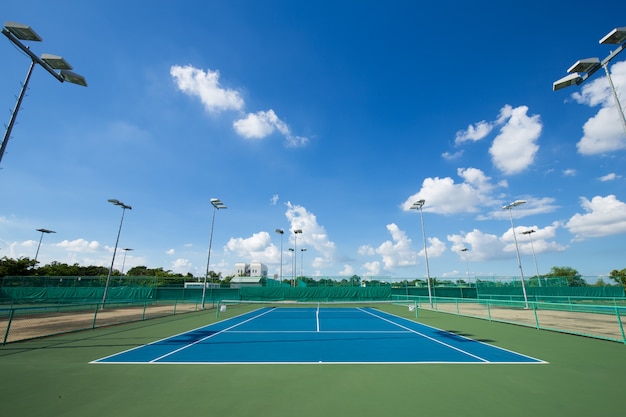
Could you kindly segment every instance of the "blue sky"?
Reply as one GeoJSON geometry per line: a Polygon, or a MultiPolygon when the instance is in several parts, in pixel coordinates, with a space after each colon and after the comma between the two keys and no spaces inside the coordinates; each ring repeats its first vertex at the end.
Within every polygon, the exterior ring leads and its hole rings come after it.
{"type": "MultiPolygon", "coordinates": [[[[509,212],[501,207],[520,198],[528,202],[512,210],[524,274],[546,273],[554,266],[571,266],[586,276],[601,276],[623,267],[626,226],[626,137],[602,70],[583,84],[554,92],[552,86],[577,59],[608,56],[612,48],[597,43],[609,30],[626,25],[620,1],[604,1],[600,8],[581,1],[527,2],[297,1],[133,1],[36,1],[10,2],[0,8],[0,19],[31,25],[44,41],[27,43],[35,53],[61,54],[90,85],[86,88],[57,81],[40,67],[36,67],[0,168],[0,256],[35,258],[41,227],[57,231],[45,236],[37,260],[110,266],[122,210],[106,201],[115,198],[133,207],[125,213],[119,248],[129,248],[123,267],[142,265],[202,276],[205,270],[213,210],[209,198],[220,198],[228,208],[216,212],[210,269],[232,275],[235,262],[263,261],[271,274],[280,272],[281,238],[274,229],[283,228],[283,276],[291,275],[295,229],[303,229],[296,242],[296,270],[310,276],[382,276],[394,278],[425,278],[426,270],[420,215],[410,204],[424,198],[423,214],[430,275],[442,279],[472,276],[519,276],[509,212]]],[[[0,80],[0,104],[7,124],[30,60],[2,35],[0,45],[4,73],[0,80]]],[[[609,66],[621,101],[626,102],[626,57],[623,53],[609,66]]],[[[122,269],[123,253],[118,252],[115,268],[122,269]]]]}

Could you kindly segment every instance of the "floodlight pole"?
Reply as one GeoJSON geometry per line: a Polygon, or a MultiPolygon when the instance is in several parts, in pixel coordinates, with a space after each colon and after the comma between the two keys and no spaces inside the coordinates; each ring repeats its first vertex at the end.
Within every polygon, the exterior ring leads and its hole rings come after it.
{"type": "Polygon", "coordinates": [[[469,285],[470,277],[469,267],[467,254],[468,248],[464,248],[460,250],[464,255],[466,266],[468,283],[469,285]]]}
{"type": "Polygon", "coordinates": [[[501,208],[507,210],[508,210],[511,223],[511,226],[514,238],[515,245],[518,263],[518,267],[519,267],[522,286],[524,300],[525,304],[525,308],[528,309],[529,307],[526,289],[525,285],[523,272],[519,250],[518,243],[516,237],[515,228],[513,223],[512,212],[512,208],[527,203],[523,200],[517,200],[501,208]]]}
{"type": "Polygon", "coordinates": [[[421,199],[414,203],[409,209],[414,209],[419,211],[420,215],[422,230],[423,239],[424,247],[424,252],[426,264],[427,276],[427,284],[429,300],[430,307],[432,308],[433,306],[431,287],[431,282],[429,270],[429,264],[428,259],[426,238],[422,210],[425,200],[421,199]]]}
{"type": "Polygon", "coordinates": [[[275,232],[279,234],[280,234],[281,238],[280,251],[280,281],[279,281],[281,285],[279,286],[282,286],[283,274],[283,269],[282,271],[283,265],[283,242],[284,230],[280,229],[276,229],[275,232]]]}
{"type": "Polygon", "coordinates": [[[303,260],[304,252],[308,250],[306,248],[302,248],[301,251],[301,272],[300,276],[303,277],[303,260]]]}
{"type": "Polygon", "coordinates": [[[39,228],[41,229],[37,229],[37,231],[41,232],[41,236],[39,242],[34,260],[36,266],[38,255],[44,234],[56,233],[55,231],[43,228],[39,228]]]}
{"type": "Polygon", "coordinates": [[[132,251],[135,249],[129,248],[123,248],[124,252],[123,265],[122,264],[121,275],[123,275],[124,274],[125,262],[127,254],[128,251],[132,251]]]}
{"type": "Polygon", "coordinates": [[[211,198],[211,203],[214,209],[213,211],[211,227],[210,235],[210,239],[208,251],[207,260],[206,272],[205,274],[202,295],[201,309],[204,310],[205,308],[205,302],[207,281],[209,274],[210,257],[211,253],[212,241],[214,225],[215,215],[216,211],[220,209],[225,209],[227,208],[219,199],[215,198],[211,198]]]}
{"type": "Polygon", "coordinates": [[[537,232],[533,229],[529,229],[529,230],[522,232],[522,234],[528,235],[529,242],[530,244],[536,270],[536,273],[539,287],[541,287],[541,280],[539,274],[538,266],[536,256],[534,249],[533,242],[531,236],[531,234],[537,232]]]}
{"type": "Polygon", "coordinates": [[[26,78],[23,84],[15,106],[11,114],[10,120],[5,132],[2,143],[0,146],[0,164],[4,154],[9,140],[11,136],[11,132],[17,117],[18,112],[21,107],[21,104],[28,86],[29,81],[36,61],[32,60],[26,78]]]}
{"type": "Polygon", "coordinates": [[[602,65],[606,73],[607,77],[610,87],[621,122],[626,134],[626,118],[624,114],[623,108],[621,106],[619,99],[608,68],[608,63],[605,63],[602,65]]]}
{"type": "Polygon", "coordinates": [[[597,58],[590,58],[577,61],[573,66],[568,69],[569,75],[558,80],[553,83],[553,90],[556,91],[572,85],[580,85],[598,70],[602,67],[605,71],[620,120],[620,121],[626,133],[626,118],[611,77],[608,65],[610,61],[626,48],[626,27],[614,29],[602,38],[598,43],[603,44],[620,45],[607,56],[601,61],[597,58]]]}
{"type": "Polygon", "coordinates": [[[295,269],[295,261],[296,253],[294,248],[289,248],[288,251],[292,252],[292,286],[294,285],[295,269]]]}
{"type": "Polygon", "coordinates": [[[297,260],[297,256],[296,258],[297,250],[297,236],[298,234],[302,234],[302,229],[297,229],[293,231],[294,235],[294,260],[293,258],[294,263],[293,270],[293,286],[296,287],[296,280],[297,260]]]}
{"type": "Polygon", "coordinates": [[[109,269],[102,300],[102,308],[104,308],[107,298],[108,291],[113,270],[115,258],[120,236],[125,212],[127,209],[131,210],[132,208],[131,206],[127,205],[116,199],[110,199],[107,201],[113,204],[122,208],[122,214],[116,240],[111,264],[109,269]]]}
{"type": "Polygon", "coordinates": [[[73,68],[61,57],[45,54],[40,58],[31,51],[29,47],[23,44],[20,40],[35,41],[42,41],[41,37],[31,28],[25,25],[11,22],[7,22],[2,29],[2,33],[15,45],[24,52],[31,58],[31,62],[15,106],[13,110],[0,147],[0,164],[4,154],[23,99],[29,83],[35,64],[39,64],[43,68],[59,81],[62,82],[66,81],[80,85],[87,86],[85,79],[81,76],[70,71],[73,68]],[[60,70],[59,74],[54,70],[60,70]]]}

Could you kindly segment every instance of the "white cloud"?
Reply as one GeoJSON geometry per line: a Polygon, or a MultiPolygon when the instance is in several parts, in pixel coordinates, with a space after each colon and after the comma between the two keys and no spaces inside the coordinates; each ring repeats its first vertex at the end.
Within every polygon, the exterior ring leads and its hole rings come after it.
{"type": "Polygon", "coordinates": [[[174,255],[175,253],[175,249],[172,248],[168,249],[165,253],[168,255],[174,255]]]}
{"type": "Polygon", "coordinates": [[[538,115],[530,116],[526,115],[529,110],[527,106],[521,106],[514,108],[508,105],[502,108],[498,119],[498,123],[505,123],[497,137],[494,140],[489,150],[493,164],[505,174],[514,174],[522,171],[532,164],[539,147],[536,142],[540,135],[542,129],[542,125],[538,115]]]}
{"type": "Polygon", "coordinates": [[[292,231],[300,229],[303,232],[297,236],[297,248],[307,247],[309,250],[314,249],[321,255],[313,260],[313,266],[321,268],[332,263],[335,255],[335,243],[331,241],[324,227],[318,223],[315,215],[308,211],[304,207],[287,202],[287,210],[285,214],[291,225],[289,233],[289,241],[293,242],[295,238],[292,231]]]}
{"type": "MultiPolygon", "coordinates": [[[[224,88],[219,84],[220,73],[209,69],[205,72],[190,65],[182,66],[175,65],[170,68],[170,73],[180,91],[188,95],[200,98],[206,110],[212,113],[216,113],[226,110],[234,110],[239,111],[244,109],[244,100],[240,93],[233,89],[224,88]]],[[[289,126],[278,117],[273,109],[266,111],[259,111],[255,113],[249,113],[243,117],[233,122],[233,128],[238,135],[246,139],[253,140],[263,139],[276,131],[280,132],[285,138],[286,147],[298,147],[306,145],[310,139],[302,136],[292,135],[289,126]]]]}
{"type": "Polygon", "coordinates": [[[345,264],[347,265],[344,265],[342,270],[338,273],[338,275],[343,276],[353,276],[354,274],[354,269],[352,266],[345,264]]]}
{"type": "Polygon", "coordinates": [[[598,179],[603,182],[612,181],[620,177],[620,176],[614,173],[610,173],[608,174],[603,176],[598,179]]]}
{"type": "Polygon", "coordinates": [[[249,262],[280,263],[280,249],[271,243],[271,235],[267,232],[263,231],[255,234],[247,238],[231,238],[227,243],[225,247],[226,251],[236,254],[241,258],[241,262],[249,262]]]}
{"type": "Polygon", "coordinates": [[[192,271],[193,270],[193,266],[191,262],[186,259],[180,258],[178,259],[177,259],[172,263],[171,270],[176,273],[185,274],[192,271]]]}
{"type": "Polygon", "coordinates": [[[373,247],[369,245],[363,245],[358,248],[357,253],[360,255],[367,256],[371,256],[375,254],[375,251],[373,247]]]}
{"type": "MultiPolygon", "coordinates": [[[[485,233],[477,229],[475,229],[464,235],[448,235],[446,239],[452,243],[451,251],[459,254],[470,262],[478,262],[509,258],[515,251],[515,243],[512,230],[510,226],[501,236],[485,233]],[[461,249],[466,248],[469,249],[461,255],[461,249]]],[[[545,252],[556,252],[565,250],[567,248],[553,240],[556,238],[556,232],[560,226],[559,222],[555,222],[550,225],[540,229],[537,225],[530,226],[516,225],[515,229],[520,253],[526,255],[537,254],[545,252]],[[521,233],[531,229],[535,231],[530,239],[521,233]]]]}
{"type": "Polygon", "coordinates": [[[458,159],[463,155],[464,151],[462,150],[456,152],[455,153],[443,152],[442,155],[443,158],[449,161],[452,161],[458,159]]]}
{"type": "Polygon", "coordinates": [[[219,80],[219,71],[212,71],[209,69],[205,72],[190,65],[184,66],[175,65],[170,68],[170,74],[174,79],[179,89],[187,95],[199,97],[206,110],[210,112],[219,112],[223,110],[241,110],[244,106],[244,101],[239,92],[235,90],[221,88],[219,80]]]}
{"type": "Polygon", "coordinates": [[[393,223],[386,226],[392,237],[392,241],[385,241],[376,249],[376,253],[382,256],[382,260],[384,265],[384,269],[389,270],[398,267],[404,267],[414,265],[416,264],[417,253],[411,249],[411,239],[407,237],[406,233],[402,230],[400,230],[396,224],[393,223]]]}
{"type": "Polygon", "coordinates": [[[615,195],[609,195],[605,197],[597,196],[593,197],[591,201],[584,197],[581,197],[581,207],[585,210],[585,214],[578,213],[571,217],[565,226],[571,233],[575,235],[574,240],[580,240],[617,234],[626,233],[626,204],[616,199],[615,195]]]}
{"type": "Polygon", "coordinates": [[[362,266],[367,270],[366,275],[369,276],[379,276],[381,273],[381,266],[380,262],[376,261],[371,261],[373,262],[367,262],[362,266]]]}
{"type": "Polygon", "coordinates": [[[571,169],[566,169],[563,171],[563,175],[566,176],[575,176],[576,174],[577,173],[575,169],[573,169],[569,168],[571,169]]]}
{"type": "MultiPolygon", "coordinates": [[[[426,249],[428,254],[428,258],[433,258],[441,256],[445,252],[446,248],[445,243],[435,237],[433,238],[426,238],[429,244],[426,249]]],[[[425,256],[424,248],[418,254],[420,257],[425,256]]]]}
{"type": "Polygon", "coordinates": [[[276,205],[279,200],[279,196],[276,194],[270,198],[270,204],[274,206],[276,205]]]}
{"type": "Polygon", "coordinates": [[[261,139],[268,136],[277,130],[285,135],[289,135],[289,129],[285,123],[280,120],[274,111],[270,109],[269,111],[260,111],[256,113],[249,113],[245,118],[234,121],[233,126],[237,134],[247,139],[261,139]]]}
{"type": "MultiPolygon", "coordinates": [[[[71,241],[65,240],[61,242],[54,245],[67,251],[78,252],[94,252],[98,250],[100,246],[99,242],[95,241],[90,242],[82,238],[71,241]]],[[[111,247],[111,252],[113,249],[111,247]]]]}
{"type": "Polygon", "coordinates": [[[309,139],[305,137],[300,136],[286,135],[286,146],[289,147],[298,147],[306,145],[309,141],[309,139]]]}
{"type": "Polygon", "coordinates": [[[456,133],[455,144],[460,144],[467,141],[477,141],[482,139],[488,135],[492,130],[494,126],[493,123],[487,122],[483,120],[479,122],[474,125],[469,125],[467,129],[463,131],[459,131],[456,133]]]}
{"type": "Polygon", "coordinates": [[[480,169],[472,168],[459,168],[456,173],[465,181],[457,185],[452,178],[428,178],[424,179],[421,190],[407,199],[402,205],[403,210],[408,211],[415,201],[423,198],[426,202],[422,211],[435,211],[439,214],[450,214],[479,212],[480,206],[495,204],[491,193],[497,188],[507,186],[506,181],[495,184],[480,169]]]}
{"type": "Polygon", "coordinates": [[[286,139],[286,145],[289,147],[297,147],[306,145],[308,141],[307,137],[293,136],[288,125],[281,120],[271,108],[270,110],[247,114],[245,118],[240,119],[233,122],[233,127],[238,135],[246,139],[262,139],[272,134],[276,130],[282,134],[286,139]]]}
{"type": "MultiPolygon", "coordinates": [[[[579,103],[591,107],[600,106],[598,112],[583,125],[583,136],[577,144],[578,153],[585,155],[591,155],[626,149],[626,138],[607,78],[601,77],[584,84],[580,92],[572,93],[572,98],[579,103]]],[[[618,92],[626,90],[626,61],[621,61],[611,66],[611,77],[615,88],[618,92]]]]}

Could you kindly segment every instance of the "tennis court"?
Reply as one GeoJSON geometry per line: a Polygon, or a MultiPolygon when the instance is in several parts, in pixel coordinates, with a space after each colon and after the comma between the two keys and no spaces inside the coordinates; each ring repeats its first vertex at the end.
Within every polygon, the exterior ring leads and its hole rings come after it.
{"type": "MultiPolygon", "coordinates": [[[[63,417],[209,416],[350,416],[371,417],[383,415],[449,417],[496,417],[621,415],[623,411],[623,376],[626,372],[625,344],[421,309],[417,316],[404,305],[384,304],[370,309],[378,318],[361,311],[332,311],[329,318],[320,311],[318,336],[315,311],[274,304],[264,316],[265,307],[243,302],[217,315],[215,309],[189,313],[0,345],[0,403],[4,415],[63,417]],[[463,356],[462,362],[436,356],[451,351],[463,356]],[[402,357],[409,351],[424,351],[417,359],[402,357]],[[347,359],[329,355],[335,350],[349,352],[347,359]],[[468,352],[487,361],[478,360],[445,345],[468,352]],[[495,356],[514,354],[509,359],[495,356]]],[[[374,306],[361,305],[365,311],[374,306]]]]}
{"type": "Polygon", "coordinates": [[[546,362],[521,354],[494,346],[397,316],[372,307],[265,307],[231,318],[97,360],[92,363],[129,364],[307,364],[316,363],[363,364],[419,363],[492,364],[534,364],[546,362]]]}

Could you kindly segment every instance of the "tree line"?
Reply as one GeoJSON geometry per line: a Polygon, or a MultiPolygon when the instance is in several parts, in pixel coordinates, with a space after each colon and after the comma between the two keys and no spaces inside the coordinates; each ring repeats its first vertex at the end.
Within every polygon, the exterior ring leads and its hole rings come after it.
{"type": "MultiPolygon", "coordinates": [[[[101,266],[82,266],[76,263],[71,265],[54,261],[49,264],[40,266],[38,261],[25,257],[15,259],[4,256],[0,260],[0,277],[11,276],[106,276],[109,272],[109,268],[101,266]]],[[[567,279],[568,286],[575,287],[593,285],[610,285],[601,276],[595,284],[588,284],[575,268],[565,266],[561,267],[553,266],[548,274],[528,278],[531,284],[539,279],[558,278],[567,279]]],[[[161,267],[155,268],[149,268],[145,266],[136,266],[123,273],[116,269],[112,270],[112,276],[138,276],[172,278],[194,278],[191,273],[183,274],[172,272],[161,267]]],[[[626,268],[612,270],[607,278],[611,280],[616,285],[626,286],[626,268]]],[[[207,279],[211,282],[218,282],[229,281],[233,276],[222,277],[220,273],[210,271],[207,279]]],[[[309,277],[297,277],[306,283],[313,285],[332,284],[324,281],[334,281],[326,278],[317,280],[309,277]]],[[[345,279],[340,283],[353,286],[361,284],[361,277],[355,275],[345,279]]],[[[454,284],[452,281],[435,278],[431,278],[431,284],[436,285],[454,284]]],[[[402,283],[409,285],[426,285],[426,280],[416,279],[402,283]]],[[[456,284],[465,284],[465,280],[457,280],[456,284]]],[[[379,280],[375,282],[382,284],[379,280]]]]}

